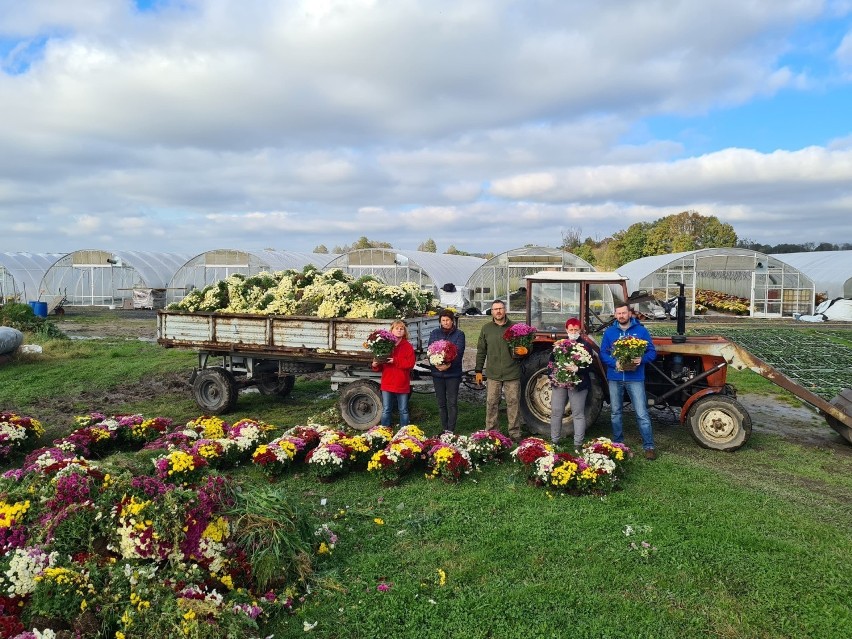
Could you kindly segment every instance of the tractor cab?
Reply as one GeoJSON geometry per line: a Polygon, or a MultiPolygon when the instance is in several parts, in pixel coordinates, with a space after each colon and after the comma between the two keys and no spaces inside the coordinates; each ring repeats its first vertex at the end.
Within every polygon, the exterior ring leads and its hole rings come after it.
{"type": "Polygon", "coordinates": [[[564,333],[565,322],[570,318],[579,318],[586,334],[599,333],[612,322],[615,305],[628,299],[627,293],[626,278],[615,272],[588,272],[546,271],[527,276],[527,315],[526,322],[542,333],[553,334],[564,333]]]}

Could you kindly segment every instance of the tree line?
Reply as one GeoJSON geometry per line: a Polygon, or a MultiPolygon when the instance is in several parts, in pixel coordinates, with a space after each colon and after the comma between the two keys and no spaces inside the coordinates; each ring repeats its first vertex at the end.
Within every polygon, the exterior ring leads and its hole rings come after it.
{"type": "MultiPolygon", "coordinates": [[[[601,270],[614,270],[624,264],[643,257],[683,252],[707,248],[744,248],[767,254],[821,251],[852,250],[852,243],[839,244],[806,242],[801,244],[784,243],[775,245],[762,244],[747,238],[740,239],[730,224],[720,222],[716,216],[704,216],[693,209],[664,217],[652,222],[638,222],[603,239],[596,239],[588,236],[583,238],[581,228],[572,228],[562,231],[560,249],[574,254],[601,270]]],[[[353,250],[371,248],[394,248],[390,243],[370,240],[365,235],[350,245],[335,246],[331,252],[341,254],[353,250]]],[[[442,253],[458,255],[469,255],[490,259],[495,253],[470,253],[462,251],[451,245],[442,253]]],[[[438,253],[438,247],[433,239],[428,238],[416,248],[420,251],[438,253]]],[[[329,253],[327,247],[322,244],[314,248],[314,253],[329,253]]]]}

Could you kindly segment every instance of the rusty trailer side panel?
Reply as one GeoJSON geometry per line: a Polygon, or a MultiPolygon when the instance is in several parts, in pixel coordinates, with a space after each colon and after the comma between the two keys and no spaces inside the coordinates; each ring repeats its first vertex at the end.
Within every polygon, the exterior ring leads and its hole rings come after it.
{"type": "MultiPolygon", "coordinates": [[[[167,347],[193,348],[218,351],[264,353],[277,356],[288,353],[295,356],[322,355],[321,359],[337,356],[355,355],[361,361],[368,355],[363,343],[374,329],[388,329],[391,320],[304,317],[298,316],[263,316],[243,314],[191,313],[160,311],[158,315],[157,342],[167,347]]],[[[418,353],[425,352],[430,331],[439,326],[438,317],[423,317],[406,320],[412,345],[418,353]]]]}

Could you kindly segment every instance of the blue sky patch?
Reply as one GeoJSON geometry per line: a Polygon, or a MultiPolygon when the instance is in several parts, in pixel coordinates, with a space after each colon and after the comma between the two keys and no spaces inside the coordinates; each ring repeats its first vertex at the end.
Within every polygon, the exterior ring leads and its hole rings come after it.
{"type": "Polygon", "coordinates": [[[20,75],[26,73],[30,68],[32,64],[42,58],[46,44],[50,40],[48,36],[45,35],[27,39],[13,38],[0,38],[0,70],[7,75],[20,75]]]}

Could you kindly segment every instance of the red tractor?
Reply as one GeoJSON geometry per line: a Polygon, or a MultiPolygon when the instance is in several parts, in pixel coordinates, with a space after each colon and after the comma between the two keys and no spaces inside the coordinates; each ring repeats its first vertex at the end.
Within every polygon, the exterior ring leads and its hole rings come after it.
{"type": "MultiPolygon", "coordinates": [[[[684,328],[685,304],[682,300],[679,305],[677,334],[669,337],[653,337],[658,359],[646,366],[646,388],[649,407],[660,409],[676,408],[680,410],[680,422],[689,426],[692,436],[703,447],[725,451],[735,450],[745,444],[751,433],[751,420],[747,411],[736,399],[736,390],[725,381],[729,365],[739,370],[748,368],[766,377],[819,409],[832,427],[852,443],[852,390],[848,390],[830,403],[808,391],[731,341],[719,336],[686,336],[684,328]]],[[[538,329],[533,348],[524,361],[521,385],[521,408],[528,430],[544,436],[549,435],[550,395],[547,367],[553,343],[564,336],[565,321],[572,316],[580,319],[594,352],[593,377],[585,408],[588,425],[599,417],[604,401],[609,402],[608,386],[605,382],[605,372],[594,337],[612,323],[615,304],[619,301],[635,302],[627,296],[626,278],[615,272],[548,272],[527,276],[526,322],[538,329]]],[[[563,421],[564,428],[571,423],[571,408],[568,404],[563,421]]]]}

